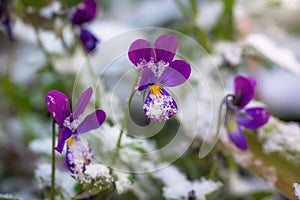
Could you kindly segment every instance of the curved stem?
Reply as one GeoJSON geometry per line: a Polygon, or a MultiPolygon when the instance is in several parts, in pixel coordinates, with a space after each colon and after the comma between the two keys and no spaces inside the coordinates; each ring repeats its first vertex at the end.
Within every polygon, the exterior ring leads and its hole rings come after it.
{"type": "Polygon", "coordinates": [[[54,200],[55,198],[55,141],[56,133],[55,126],[55,122],[53,119],[52,126],[52,165],[51,182],[51,200],[54,200]]]}
{"type": "Polygon", "coordinates": [[[118,141],[117,144],[117,148],[120,148],[121,146],[121,141],[124,131],[126,124],[128,119],[130,106],[134,95],[136,92],[136,85],[139,79],[140,75],[140,72],[136,79],[132,89],[131,92],[131,94],[128,101],[126,109],[124,115],[121,128],[119,135],[118,141]]]}

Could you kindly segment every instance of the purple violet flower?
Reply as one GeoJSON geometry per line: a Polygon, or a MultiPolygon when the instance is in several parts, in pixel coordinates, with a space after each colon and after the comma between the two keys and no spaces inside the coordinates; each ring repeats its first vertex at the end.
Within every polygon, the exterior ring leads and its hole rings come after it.
{"type": "Polygon", "coordinates": [[[234,78],[235,87],[235,91],[234,95],[227,95],[225,99],[226,109],[225,126],[228,132],[230,140],[239,148],[242,150],[247,150],[248,148],[247,142],[243,132],[242,127],[253,130],[257,129],[267,123],[270,115],[267,109],[262,107],[246,108],[245,107],[254,97],[255,93],[256,79],[252,77],[247,78],[242,76],[238,76],[234,78]]]}
{"type": "Polygon", "coordinates": [[[84,48],[85,48],[86,52],[91,53],[96,47],[99,42],[99,40],[89,31],[83,28],[81,28],[80,35],[79,37],[81,41],[84,48]]]}
{"type": "Polygon", "coordinates": [[[74,11],[74,12],[71,17],[71,20],[74,25],[81,25],[92,20],[96,17],[98,9],[98,5],[96,0],[85,0],[77,6],[74,11]]]}
{"type": "Polygon", "coordinates": [[[154,46],[154,50],[148,41],[141,39],[134,41],[130,46],[128,54],[130,61],[139,69],[143,71],[138,86],[138,91],[142,91],[149,88],[149,91],[143,107],[145,115],[151,120],[156,121],[166,120],[172,118],[178,111],[177,105],[175,101],[163,87],[165,86],[172,87],[182,84],[189,78],[191,72],[191,68],[189,64],[182,60],[173,60],[178,44],[178,40],[176,36],[169,34],[165,34],[156,39],[154,46]]]}
{"type": "Polygon", "coordinates": [[[2,22],[5,27],[5,28],[10,40],[13,41],[13,37],[12,24],[11,19],[8,15],[5,20],[2,22]]]}
{"type": "Polygon", "coordinates": [[[73,113],[71,113],[70,108],[70,104],[67,96],[63,93],[59,91],[55,90],[51,90],[47,93],[45,98],[47,107],[51,115],[59,126],[60,126],[60,130],[58,139],[58,143],[55,149],[57,152],[61,153],[66,142],[68,139],[68,148],[73,143],[69,141],[76,141],[77,134],[81,134],[98,128],[102,125],[106,117],[104,110],[97,110],[84,118],[82,115],[86,108],[91,98],[93,91],[91,87],[87,88],[81,95],[74,109],[73,113]],[[75,138],[71,139],[73,135],[75,138]]]}

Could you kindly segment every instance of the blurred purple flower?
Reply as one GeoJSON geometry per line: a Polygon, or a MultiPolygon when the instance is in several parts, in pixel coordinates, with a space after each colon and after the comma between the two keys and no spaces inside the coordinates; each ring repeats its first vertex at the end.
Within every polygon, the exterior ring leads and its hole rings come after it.
{"type": "Polygon", "coordinates": [[[234,95],[227,95],[225,99],[226,109],[225,125],[229,135],[229,137],[234,144],[239,148],[243,150],[247,150],[248,148],[247,142],[243,132],[242,127],[254,130],[257,129],[267,123],[270,115],[267,109],[260,107],[248,108],[244,108],[254,97],[255,93],[256,79],[252,77],[247,78],[242,76],[238,76],[234,78],[235,87],[235,91],[234,95]]]}
{"type": "Polygon", "coordinates": [[[60,126],[60,130],[58,139],[58,143],[55,149],[57,152],[61,153],[63,149],[65,143],[70,137],[87,132],[96,129],[100,127],[104,121],[106,117],[105,112],[101,110],[97,110],[84,118],[82,115],[86,108],[91,98],[93,91],[91,87],[87,88],[81,95],[76,105],[73,113],[71,113],[70,108],[70,104],[67,96],[63,93],[59,91],[55,90],[51,90],[47,93],[45,98],[47,107],[52,116],[56,122],[60,126]]]}
{"type": "Polygon", "coordinates": [[[89,31],[83,28],[81,28],[80,35],[79,37],[81,41],[83,46],[88,53],[92,52],[96,47],[99,42],[99,40],[89,31]]]}
{"type": "Polygon", "coordinates": [[[8,15],[6,18],[2,23],[5,27],[5,28],[10,40],[12,41],[13,39],[12,24],[11,19],[8,15]]]}
{"type": "Polygon", "coordinates": [[[139,69],[143,71],[138,86],[138,90],[141,91],[150,88],[143,107],[145,113],[148,118],[154,121],[159,121],[172,118],[178,110],[176,102],[163,87],[165,86],[172,87],[182,84],[189,78],[191,72],[191,68],[189,64],[182,60],[173,60],[178,45],[178,41],[176,36],[170,34],[166,34],[161,36],[154,42],[154,50],[148,41],[141,39],[134,41],[130,46],[128,54],[130,61],[139,69]]]}
{"type": "Polygon", "coordinates": [[[71,17],[71,20],[74,25],[81,25],[92,20],[96,17],[98,9],[98,4],[96,0],[85,0],[77,6],[74,11],[71,17]]]}
{"type": "Polygon", "coordinates": [[[12,41],[13,39],[12,22],[12,17],[14,12],[13,7],[13,1],[0,1],[0,21],[4,27],[8,35],[10,40],[12,41]]]}

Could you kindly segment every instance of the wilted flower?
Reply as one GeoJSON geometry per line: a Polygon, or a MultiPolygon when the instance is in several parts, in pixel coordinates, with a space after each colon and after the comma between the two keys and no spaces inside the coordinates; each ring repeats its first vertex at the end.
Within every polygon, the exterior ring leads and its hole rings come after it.
{"type": "Polygon", "coordinates": [[[80,35],[79,37],[83,45],[83,46],[88,53],[92,52],[96,47],[99,42],[99,40],[89,31],[83,28],[81,28],[80,35]]]}
{"type": "MultiPolygon", "coordinates": [[[[91,87],[87,88],[81,95],[76,105],[73,113],[71,113],[70,108],[70,104],[67,96],[63,93],[59,91],[55,90],[50,90],[46,95],[46,105],[51,115],[55,120],[58,125],[59,125],[61,129],[59,134],[58,143],[55,149],[61,153],[63,149],[66,140],[72,136],[76,137],[78,133],[81,134],[98,128],[104,121],[106,117],[104,110],[97,110],[84,118],[82,115],[88,104],[91,98],[93,91],[91,87]]],[[[71,141],[76,141],[75,139],[71,141]]]]}
{"type": "Polygon", "coordinates": [[[138,90],[142,91],[148,88],[150,90],[147,96],[143,107],[144,111],[148,118],[154,121],[159,121],[169,119],[175,115],[178,110],[176,102],[162,86],[172,87],[177,86],[185,82],[189,77],[191,72],[191,68],[189,64],[182,60],[173,60],[178,44],[178,40],[176,36],[170,34],[166,34],[161,36],[154,42],[154,50],[148,41],[141,39],[134,41],[131,45],[128,54],[130,61],[139,69],[143,71],[139,83],[138,90]]]}
{"type": "Polygon", "coordinates": [[[269,118],[269,113],[267,109],[261,107],[247,108],[245,110],[245,106],[254,98],[255,93],[256,79],[251,77],[247,78],[242,76],[238,76],[234,78],[235,87],[235,91],[234,95],[227,95],[224,100],[226,105],[226,110],[225,125],[231,140],[236,146],[245,151],[248,148],[245,136],[244,136],[242,128],[243,127],[250,129],[257,129],[267,123],[269,118]]]}

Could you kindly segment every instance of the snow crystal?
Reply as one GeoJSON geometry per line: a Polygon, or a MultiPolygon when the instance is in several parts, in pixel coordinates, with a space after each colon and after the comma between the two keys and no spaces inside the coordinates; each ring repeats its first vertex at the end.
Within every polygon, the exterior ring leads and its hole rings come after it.
{"type": "Polygon", "coordinates": [[[296,183],[293,184],[295,196],[299,199],[297,200],[300,200],[300,184],[296,183]]]}
{"type": "Polygon", "coordinates": [[[259,133],[259,138],[264,142],[262,148],[263,146],[263,151],[265,154],[269,154],[275,152],[280,152],[286,156],[286,158],[291,160],[298,161],[300,157],[300,146],[298,145],[300,142],[300,129],[298,124],[296,123],[284,123],[279,121],[272,118],[269,122],[259,133]]]}
{"type": "Polygon", "coordinates": [[[154,121],[157,121],[166,120],[170,118],[170,116],[172,116],[177,113],[178,109],[177,108],[174,100],[171,96],[167,95],[154,95],[150,94],[150,97],[148,102],[146,101],[143,107],[143,108],[146,112],[145,113],[148,117],[150,119],[154,121]]]}
{"type": "Polygon", "coordinates": [[[118,179],[117,180],[115,183],[118,194],[121,194],[127,191],[128,190],[132,187],[132,183],[129,178],[129,175],[125,173],[121,172],[115,172],[115,175],[116,173],[118,179]]]}
{"type": "Polygon", "coordinates": [[[246,39],[244,42],[244,45],[248,45],[253,47],[258,51],[264,55],[266,57],[272,61],[285,69],[290,71],[295,74],[300,75],[300,71],[299,67],[300,65],[292,51],[289,50],[281,47],[279,47],[270,39],[264,35],[260,34],[250,34],[246,39]]]}
{"type": "Polygon", "coordinates": [[[52,140],[51,138],[46,138],[44,139],[38,139],[34,140],[31,142],[30,142],[29,146],[30,150],[36,153],[45,154],[49,154],[50,156],[51,152],[51,148],[52,140]]]}
{"type": "Polygon", "coordinates": [[[90,147],[88,145],[87,141],[83,138],[79,140],[78,138],[76,139],[74,139],[68,149],[68,155],[67,153],[69,163],[71,166],[71,170],[73,170],[75,174],[81,173],[84,171],[86,164],[92,160],[93,156],[93,154],[90,147]]]}
{"type": "Polygon", "coordinates": [[[87,165],[85,171],[83,172],[92,178],[95,179],[99,177],[110,177],[109,170],[105,165],[99,164],[91,164],[87,165]]]}
{"type": "Polygon", "coordinates": [[[211,180],[207,180],[203,178],[201,180],[189,181],[183,173],[179,171],[176,167],[172,166],[168,166],[168,167],[155,173],[155,174],[165,185],[163,188],[163,196],[168,199],[180,199],[185,198],[187,197],[189,192],[194,191],[197,198],[197,199],[204,200],[206,199],[205,196],[217,190],[222,184],[219,182],[215,182],[211,180]]]}
{"type": "Polygon", "coordinates": [[[235,66],[241,63],[242,59],[242,49],[238,44],[225,42],[220,42],[216,47],[216,52],[218,52],[222,54],[223,55],[225,59],[230,65],[235,66]]]}

